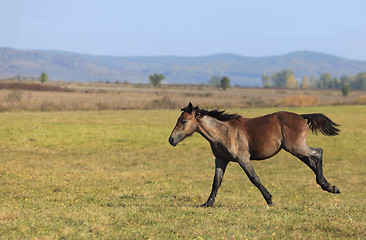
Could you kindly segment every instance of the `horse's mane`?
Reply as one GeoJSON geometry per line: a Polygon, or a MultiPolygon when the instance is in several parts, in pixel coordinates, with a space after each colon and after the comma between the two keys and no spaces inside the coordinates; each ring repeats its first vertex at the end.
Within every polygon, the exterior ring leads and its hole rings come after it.
{"type": "Polygon", "coordinates": [[[184,112],[186,112],[191,114],[194,109],[197,117],[198,115],[199,117],[208,116],[212,117],[220,121],[228,121],[233,119],[237,119],[241,118],[241,115],[237,114],[231,114],[225,113],[225,110],[221,110],[217,109],[213,110],[201,109],[197,106],[193,108],[192,108],[188,106],[188,107],[181,109],[184,112]]]}
{"type": "Polygon", "coordinates": [[[204,116],[209,116],[217,119],[221,121],[228,121],[233,119],[237,119],[238,120],[241,116],[237,114],[231,114],[225,113],[225,110],[218,110],[218,109],[207,111],[209,110],[203,109],[199,109],[199,116],[203,117],[204,116]]]}

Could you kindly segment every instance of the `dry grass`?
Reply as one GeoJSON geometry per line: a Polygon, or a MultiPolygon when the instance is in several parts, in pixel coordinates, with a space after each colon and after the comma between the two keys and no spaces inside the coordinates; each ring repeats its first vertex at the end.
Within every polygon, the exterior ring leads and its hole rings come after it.
{"type": "Polygon", "coordinates": [[[0,81],[0,89],[14,89],[21,90],[40,91],[44,91],[63,92],[68,92],[72,91],[71,89],[64,87],[62,87],[56,84],[44,84],[36,82],[30,82],[4,81],[0,81]]]}
{"type": "Polygon", "coordinates": [[[0,111],[11,111],[15,110],[36,111],[100,110],[143,109],[176,109],[185,105],[190,101],[203,107],[216,108],[237,108],[260,107],[305,106],[343,105],[366,104],[365,97],[366,91],[352,91],[349,96],[342,96],[341,91],[337,90],[270,89],[254,88],[240,88],[234,87],[224,91],[218,88],[203,86],[164,86],[161,88],[155,89],[147,85],[116,84],[94,83],[76,83],[52,82],[47,84],[49,89],[67,89],[71,92],[55,91],[25,90],[21,88],[0,90],[0,111]]]}
{"type": "Polygon", "coordinates": [[[313,96],[299,95],[296,95],[294,96],[285,97],[284,100],[284,104],[287,106],[315,106],[317,105],[319,101],[317,97],[313,96]]]}
{"type": "Polygon", "coordinates": [[[356,102],[360,104],[366,104],[366,96],[360,96],[358,97],[356,102]]]}

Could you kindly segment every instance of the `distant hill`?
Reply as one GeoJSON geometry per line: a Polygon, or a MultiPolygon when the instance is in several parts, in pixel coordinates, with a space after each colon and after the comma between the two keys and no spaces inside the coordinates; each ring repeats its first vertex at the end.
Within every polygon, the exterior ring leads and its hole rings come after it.
{"type": "Polygon", "coordinates": [[[297,77],[301,78],[305,75],[313,75],[318,76],[322,73],[329,72],[334,76],[353,75],[366,71],[366,61],[360,61],[350,60],[328,54],[304,51],[290,53],[285,55],[264,57],[247,57],[230,54],[222,54],[200,57],[185,57],[167,56],[145,57],[122,57],[102,56],[56,51],[32,50],[21,50],[9,48],[0,48],[0,77],[12,77],[16,75],[34,77],[39,77],[44,70],[51,80],[79,81],[88,82],[100,81],[121,82],[127,81],[133,83],[148,83],[148,76],[154,73],[163,73],[166,77],[165,82],[172,84],[192,84],[207,83],[211,76],[226,76],[230,77],[232,85],[251,86],[261,86],[261,77],[263,73],[269,74],[287,69],[292,69],[297,77]]]}

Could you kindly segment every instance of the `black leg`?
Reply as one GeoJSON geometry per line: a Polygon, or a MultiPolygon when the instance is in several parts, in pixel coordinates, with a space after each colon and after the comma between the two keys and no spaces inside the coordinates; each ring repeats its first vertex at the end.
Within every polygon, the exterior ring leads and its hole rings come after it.
{"type": "Polygon", "coordinates": [[[267,190],[261,183],[252,166],[250,162],[249,157],[248,159],[240,160],[238,162],[249,178],[252,183],[259,189],[267,203],[270,207],[272,204],[272,196],[267,190]]]}
{"type": "Polygon", "coordinates": [[[329,182],[326,179],[323,174],[322,164],[322,160],[323,150],[320,148],[309,148],[312,150],[312,154],[309,156],[298,156],[299,159],[312,169],[316,176],[316,182],[320,185],[322,189],[331,193],[340,193],[339,189],[335,186],[331,186],[329,182]]]}
{"type": "Polygon", "coordinates": [[[212,207],[215,200],[216,195],[219,188],[222,182],[222,179],[224,175],[228,163],[227,161],[216,158],[215,163],[215,174],[212,186],[212,190],[210,195],[208,199],[201,207],[212,207]]]}

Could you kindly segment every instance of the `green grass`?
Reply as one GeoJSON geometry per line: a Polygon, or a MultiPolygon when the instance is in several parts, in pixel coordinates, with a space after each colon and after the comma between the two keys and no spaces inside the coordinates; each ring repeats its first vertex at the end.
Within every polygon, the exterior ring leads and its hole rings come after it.
{"type": "MultiPolygon", "coordinates": [[[[364,239],[366,226],[366,159],[366,108],[362,106],[340,106],[334,107],[299,108],[287,109],[300,113],[322,112],[341,125],[341,136],[329,137],[309,135],[308,145],[324,148],[324,173],[329,182],[340,188],[341,194],[335,195],[324,192],[315,182],[315,176],[309,168],[289,154],[283,151],[271,160],[252,163],[262,182],[273,195],[274,207],[268,208],[260,193],[250,182],[237,164],[230,163],[213,208],[205,209],[197,207],[207,199],[210,192],[214,170],[214,160],[207,141],[197,134],[187,139],[174,148],[169,145],[167,140],[179,114],[179,110],[132,111],[24,112],[0,113],[0,238],[7,239],[51,238],[80,239],[100,238],[109,239],[172,239],[176,238],[205,239],[364,239]]],[[[266,114],[280,109],[235,109],[230,111],[250,117],[266,114]]]]}

